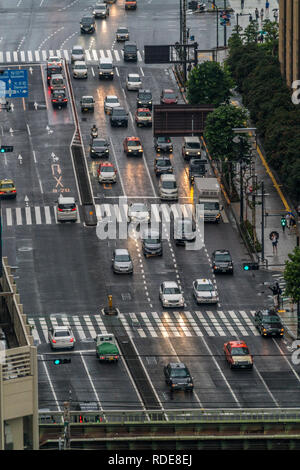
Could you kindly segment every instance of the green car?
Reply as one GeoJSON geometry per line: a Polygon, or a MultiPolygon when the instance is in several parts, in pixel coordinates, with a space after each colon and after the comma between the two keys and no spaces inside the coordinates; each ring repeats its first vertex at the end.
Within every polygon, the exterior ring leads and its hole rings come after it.
{"type": "Polygon", "coordinates": [[[284,333],[284,329],[280,318],[276,311],[271,309],[265,309],[267,310],[256,311],[254,319],[254,323],[257,328],[262,336],[277,336],[282,337],[284,333]]]}
{"type": "Polygon", "coordinates": [[[114,334],[102,334],[97,336],[95,339],[96,343],[96,355],[102,363],[104,361],[111,362],[117,362],[119,359],[119,352],[116,340],[114,334]]]}

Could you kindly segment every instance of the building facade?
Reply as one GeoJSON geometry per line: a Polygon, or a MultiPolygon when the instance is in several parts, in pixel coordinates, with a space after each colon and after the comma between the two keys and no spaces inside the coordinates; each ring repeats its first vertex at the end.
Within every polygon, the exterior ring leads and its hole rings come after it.
{"type": "Polygon", "coordinates": [[[291,86],[293,81],[300,80],[299,64],[300,46],[300,0],[279,0],[279,59],[281,67],[281,73],[285,78],[288,86],[291,86]]]}

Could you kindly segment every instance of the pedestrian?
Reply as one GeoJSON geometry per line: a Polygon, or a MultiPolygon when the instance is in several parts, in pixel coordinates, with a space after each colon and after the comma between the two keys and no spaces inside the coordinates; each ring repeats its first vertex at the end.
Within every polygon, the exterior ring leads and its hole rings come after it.
{"type": "Polygon", "coordinates": [[[244,0],[241,0],[241,8],[243,11],[244,7],[244,0]]]}
{"type": "Polygon", "coordinates": [[[268,0],[267,0],[265,4],[266,14],[268,17],[269,13],[269,5],[270,5],[268,0]]]}
{"type": "Polygon", "coordinates": [[[275,285],[271,287],[269,285],[269,288],[271,291],[273,295],[273,297],[274,307],[277,308],[279,304],[278,301],[278,291],[276,286],[275,285]]]}
{"type": "Polygon", "coordinates": [[[258,41],[261,43],[263,43],[264,37],[262,33],[261,32],[258,38],[258,41]]]}
{"type": "Polygon", "coordinates": [[[277,254],[277,252],[278,238],[275,233],[273,233],[271,238],[273,251],[273,254],[277,254]]]}
{"type": "Polygon", "coordinates": [[[256,21],[260,20],[259,19],[259,11],[257,7],[256,6],[255,13],[256,21]]]}
{"type": "Polygon", "coordinates": [[[296,221],[294,216],[292,215],[291,214],[290,221],[290,229],[294,229],[296,226],[296,221]]]}
{"type": "Polygon", "coordinates": [[[278,9],[275,9],[273,14],[275,22],[277,22],[278,16],[278,9]]]}
{"type": "Polygon", "coordinates": [[[261,22],[263,22],[264,14],[264,10],[262,7],[260,13],[261,22]]]}
{"type": "Polygon", "coordinates": [[[252,14],[250,12],[249,14],[249,22],[252,22],[253,20],[252,14]]]}
{"type": "Polygon", "coordinates": [[[275,286],[276,286],[277,302],[277,306],[279,307],[280,305],[282,290],[280,287],[278,282],[276,282],[275,286]]]}
{"type": "Polygon", "coordinates": [[[285,217],[286,218],[287,226],[290,230],[290,224],[291,214],[289,213],[287,213],[285,217]]]}

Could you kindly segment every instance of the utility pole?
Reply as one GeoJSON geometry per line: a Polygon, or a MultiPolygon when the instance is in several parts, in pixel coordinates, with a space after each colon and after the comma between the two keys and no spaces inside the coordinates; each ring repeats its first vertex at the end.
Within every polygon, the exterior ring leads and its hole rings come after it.
{"type": "Polygon", "coordinates": [[[183,51],[183,58],[184,64],[183,62],[184,72],[184,82],[186,82],[187,78],[187,48],[185,47],[187,44],[187,35],[186,20],[187,0],[182,0],[183,4],[182,19],[182,26],[183,46],[184,44],[183,51]]]}
{"type": "Polygon", "coordinates": [[[261,192],[262,202],[261,206],[262,210],[261,227],[261,257],[263,263],[264,261],[264,196],[265,198],[264,189],[264,181],[262,181],[261,184],[261,192]]]}
{"type": "Polygon", "coordinates": [[[64,402],[64,415],[63,413],[64,421],[64,442],[63,449],[65,450],[69,450],[70,448],[70,402],[64,402]]]}
{"type": "MultiPolygon", "coordinates": [[[[227,26],[225,23],[224,28],[224,47],[228,46],[227,45],[227,26]]],[[[226,0],[224,0],[224,10],[226,13],[226,0]]]]}

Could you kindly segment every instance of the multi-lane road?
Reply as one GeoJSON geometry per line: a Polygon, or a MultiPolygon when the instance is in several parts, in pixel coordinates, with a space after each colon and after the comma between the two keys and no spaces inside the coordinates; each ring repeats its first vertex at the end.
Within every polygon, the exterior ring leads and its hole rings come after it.
{"type": "MultiPolygon", "coordinates": [[[[224,213],[220,225],[205,225],[203,248],[197,252],[176,246],[172,240],[163,240],[163,257],[144,259],[139,240],[99,240],[95,227],[85,226],[71,148],[75,127],[75,116],[78,120],[97,214],[100,218],[105,203],[120,221],[122,215],[116,208],[119,196],[126,197],[128,202],[144,200],[149,204],[159,204],[158,181],[153,169],[154,154],[152,129],[138,129],[133,118],[136,107],[136,93],[126,89],[125,83],[128,72],[139,73],[144,87],[152,91],[154,105],[158,103],[162,88],[175,88],[180,96],[171,67],[144,64],[143,45],[171,43],[178,40],[179,2],[151,0],[139,0],[137,11],[125,12],[123,1],[119,0],[111,6],[109,20],[97,20],[97,32],[92,35],[79,35],[79,20],[93,6],[91,1],[8,0],[1,3],[0,68],[19,67],[29,70],[29,99],[14,100],[14,112],[0,114],[1,142],[14,146],[14,152],[5,156],[1,163],[1,176],[14,178],[18,193],[16,201],[2,200],[2,223],[3,253],[12,265],[26,315],[33,326],[33,333],[39,356],[39,408],[62,409],[64,400],[71,400],[73,409],[81,403],[97,402],[100,409],[140,409],[144,407],[134,376],[123,358],[116,364],[100,365],[95,355],[94,337],[97,333],[109,331],[109,318],[103,317],[101,310],[107,303],[107,296],[111,294],[120,311],[119,329],[129,337],[161,408],[195,408],[278,407],[299,405],[299,366],[292,365],[288,339],[262,339],[253,325],[253,313],[257,309],[271,304],[264,283],[275,278],[264,271],[244,272],[241,265],[248,256],[229,211],[224,213]],[[70,101],[66,109],[53,110],[45,74],[45,59],[53,53],[62,55],[71,75],[70,52],[74,44],[81,44],[85,50],[88,69],[88,80],[71,80],[66,87],[69,99],[71,88],[75,99],[73,110],[70,101]],[[110,142],[110,159],[117,168],[117,184],[100,186],[95,172],[100,161],[89,158],[90,129],[93,123],[110,142]],[[71,325],[77,343],[70,363],[59,366],[53,364],[47,333],[50,324],[71,325]],[[182,393],[171,395],[164,381],[163,364],[182,361],[187,364],[194,378],[195,390],[193,395],[182,393]],[[245,339],[254,358],[254,369],[250,371],[231,371],[225,362],[222,349],[225,340],[245,339]],[[192,281],[200,277],[210,277],[217,286],[220,301],[214,306],[197,306],[192,296],[192,281]],[[167,280],[176,280],[184,292],[185,304],[183,309],[166,311],[162,309],[158,293],[160,283],[167,280]],[[75,224],[58,224],[55,215],[55,205],[59,193],[75,196],[79,207],[80,220],[75,224]],[[106,95],[116,95],[129,114],[128,128],[111,128],[108,116],[104,113],[103,102],[106,95]],[[125,63],[122,57],[122,45],[115,42],[115,30],[122,25],[128,26],[131,38],[137,42],[139,53],[137,63],[125,63]],[[211,253],[218,248],[230,249],[235,266],[235,275],[213,275],[211,268],[211,253]],[[116,275],[112,273],[111,260],[114,247],[127,247],[133,259],[134,275],[116,275]],[[123,139],[129,135],[139,136],[144,148],[144,158],[127,158],[123,151],[123,139]],[[114,58],[115,74],[113,82],[99,81],[97,74],[97,61],[102,56],[114,58]],[[96,102],[94,114],[81,114],[79,103],[82,95],[93,95],[96,102]]],[[[188,15],[188,25],[203,49],[215,46],[215,15],[188,15]]],[[[174,148],[171,158],[179,188],[180,202],[186,202],[190,194],[186,163],[181,157],[181,138],[173,138],[174,148]]]]}

